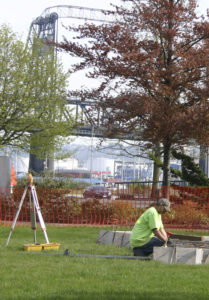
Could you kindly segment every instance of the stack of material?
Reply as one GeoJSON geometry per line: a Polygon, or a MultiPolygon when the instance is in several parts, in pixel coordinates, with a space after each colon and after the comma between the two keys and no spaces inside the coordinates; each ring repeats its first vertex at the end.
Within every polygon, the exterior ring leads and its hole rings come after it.
{"type": "Polygon", "coordinates": [[[97,243],[104,244],[113,244],[117,246],[122,247],[130,248],[130,243],[129,243],[131,232],[129,231],[112,231],[100,230],[99,235],[97,241],[97,243]]]}
{"type": "MultiPolygon", "coordinates": [[[[157,261],[168,263],[198,264],[209,264],[209,237],[205,236],[201,237],[199,236],[181,235],[173,234],[168,247],[154,247],[153,259],[157,261]]],[[[129,240],[130,240],[131,231],[114,231],[100,230],[98,238],[96,243],[105,244],[112,244],[117,246],[122,247],[130,248],[130,244],[129,240]]]]}
{"type": "Polygon", "coordinates": [[[167,248],[163,247],[154,248],[153,259],[156,260],[168,263],[176,263],[195,264],[199,264],[203,263],[208,264],[209,262],[209,242],[207,238],[208,237],[197,237],[187,236],[188,239],[170,239],[170,242],[168,247],[167,248]]]}
{"type": "Polygon", "coordinates": [[[153,255],[153,259],[161,262],[173,264],[173,263],[192,264],[201,264],[203,260],[203,249],[197,248],[193,248],[173,247],[155,247],[154,250],[153,255]]]}

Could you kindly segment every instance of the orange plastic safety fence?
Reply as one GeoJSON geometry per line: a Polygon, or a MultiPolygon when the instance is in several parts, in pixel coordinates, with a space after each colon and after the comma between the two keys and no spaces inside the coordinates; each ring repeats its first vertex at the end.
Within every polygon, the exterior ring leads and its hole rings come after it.
{"type": "MultiPolygon", "coordinates": [[[[81,190],[47,189],[37,189],[37,196],[44,221],[49,224],[68,225],[90,225],[94,226],[103,225],[122,226],[130,229],[145,209],[155,204],[159,197],[169,197],[171,204],[171,213],[163,215],[163,219],[164,225],[168,228],[190,230],[194,229],[203,230],[209,230],[209,188],[202,188],[178,186],[156,188],[158,187],[142,186],[126,189],[124,188],[111,191],[112,195],[111,199],[104,198],[100,199],[90,197],[85,199],[81,190]]],[[[24,190],[23,188],[13,187],[12,193],[10,189],[0,189],[0,223],[6,226],[14,220],[24,190]]],[[[20,225],[31,223],[31,216],[30,193],[27,192],[17,222],[20,225]]]]}

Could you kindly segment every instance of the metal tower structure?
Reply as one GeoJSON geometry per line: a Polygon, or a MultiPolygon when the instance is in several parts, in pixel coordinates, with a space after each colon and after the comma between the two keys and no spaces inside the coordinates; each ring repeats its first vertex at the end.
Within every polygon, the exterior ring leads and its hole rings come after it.
{"type": "Polygon", "coordinates": [[[33,38],[34,36],[43,40],[49,40],[54,42],[58,39],[56,39],[57,25],[58,16],[57,13],[54,12],[44,17],[41,16],[37,18],[33,21],[32,22],[30,26],[27,42],[32,45],[33,43],[33,38]]]}
{"type": "MultiPolygon", "coordinates": [[[[27,42],[31,47],[33,44],[33,38],[35,37],[40,39],[46,41],[58,42],[58,20],[61,18],[70,18],[83,20],[87,21],[93,21],[105,23],[112,23],[114,20],[112,15],[109,15],[107,10],[98,9],[76,6],[62,5],[55,6],[49,7],[44,10],[41,15],[31,22],[27,42]]],[[[69,103],[76,106],[76,111],[78,110],[77,108],[79,105],[81,109],[85,114],[85,107],[92,104],[81,101],[79,103],[79,99],[76,100],[69,103]]],[[[86,136],[90,136],[90,128],[86,131],[86,136]]],[[[47,51],[48,46],[43,46],[47,51]]],[[[81,135],[85,135],[84,131],[81,135]]],[[[101,136],[101,134],[98,135],[101,136]]]]}
{"type": "Polygon", "coordinates": [[[107,11],[100,9],[91,8],[78,6],[62,5],[57,5],[59,6],[54,6],[46,8],[42,13],[41,16],[45,17],[46,16],[51,14],[52,13],[56,12],[59,17],[62,18],[72,18],[85,20],[89,20],[101,22],[105,23],[109,22],[113,22],[113,20],[111,16],[106,14],[108,12],[107,11]]]}
{"type": "MultiPolygon", "coordinates": [[[[100,9],[89,8],[85,7],[65,5],[59,5],[46,8],[39,17],[32,21],[30,26],[27,40],[27,44],[32,47],[33,45],[34,37],[35,37],[44,41],[58,42],[58,20],[61,18],[69,18],[92,21],[107,23],[113,22],[113,18],[112,15],[108,15],[108,12],[100,9]]],[[[43,160],[37,159],[35,155],[30,154],[30,161],[29,168],[39,173],[44,170],[46,166],[51,170],[53,170],[53,161],[54,160],[50,159],[45,162],[43,160]]],[[[78,130],[77,135],[84,136],[92,136],[92,127],[90,123],[89,125],[78,130]]],[[[90,105],[90,103],[85,103],[81,101],[77,100],[69,103],[76,106],[76,112],[79,106],[85,115],[85,107],[90,105]]],[[[94,136],[102,137],[102,134],[94,129],[94,136]]],[[[49,47],[44,45],[44,49],[41,49],[41,51],[46,51],[49,47]]]]}
{"type": "Polygon", "coordinates": [[[27,41],[31,44],[33,43],[33,37],[35,36],[44,40],[48,39],[49,41],[57,42],[58,38],[58,19],[63,18],[70,18],[84,20],[101,22],[106,23],[110,23],[114,21],[112,15],[107,15],[108,11],[103,10],[99,9],[90,8],[77,6],[63,5],[57,5],[59,6],[54,6],[46,8],[39,17],[32,21],[30,27],[27,41]]]}
{"type": "MultiPolygon", "coordinates": [[[[78,19],[88,21],[93,21],[107,23],[111,23],[115,21],[114,17],[106,11],[104,10],[92,8],[76,6],[66,5],[59,5],[46,8],[39,17],[32,21],[31,23],[27,40],[28,44],[32,45],[34,36],[43,40],[49,40],[54,42],[58,42],[58,20],[61,18],[67,18],[78,19]]],[[[206,174],[208,177],[208,149],[201,149],[200,167],[206,174]]],[[[73,105],[76,105],[76,111],[78,111],[78,106],[85,113],[86,106],[90,106],[92,104],[90,102],[80,101],[79,99],[75,99],[69,102],[73,105]]],[[[77,131],[77,135],[84,136],[92,136],[92,129],[90,123],[87,127],[82,128],[77,131]]],[[[94,137],[102,137],[102,133],[98,130],[94,130],[94,137]]],[[[131,136],[126,139],[135,139],[131,136]]]]}

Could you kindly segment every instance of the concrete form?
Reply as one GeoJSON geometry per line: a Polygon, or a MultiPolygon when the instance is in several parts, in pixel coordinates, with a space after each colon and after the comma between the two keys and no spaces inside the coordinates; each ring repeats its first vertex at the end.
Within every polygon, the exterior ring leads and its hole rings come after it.
{"type": "Polygon", "coordinates": [[[114,236],[115,236],[115,232],[103,230],[102,229],[99,233],[98,240],[97,238],[97,243],[104,244],[113,244],[114,236]]]}
{"type": "Polygon", "coordinates": [[[124,235],[124,232],[122,231],[115,231],[114,234],[113,244],[120,247],[122,243],[124,235]]]}
{"type": "Polygon", "coordinates": [[[209,264],[209,255],[208,255],[205,260],[204,262],[205,264],[209,264]]]}
{"type": "Polygon", "coordinates": [[[130,240],[131,232],[124,232],[123,239],[121,242],[121,247],[131,248],[130,244],[130,240]]]}
{"type": "MultiPolygon", "coordinates": [[[[166,263],[172,263],[193,264],[200,264],[202,263],[209,264],[209,248],[208,237],[194,237],[190,236],[186,242],[185,235],[182,240],[174,239],[174,244],[170,247],[154,247],[153,258],[154,260],[166,263]]],[[[101,230],[98,237],[97,242],[101,244],[111,244],[115,245],[119,247],[125,247],[130,248],[130,239],[131,231],[111,231],[101,230]]]]}
{"type": "Polygon", "coordinates": [[[174,263],[193,264],[200,264],[202,263],[203,255],[203,249],[197,248],[192,248],[172,247],[154,247],[153,258],[154,260],[166,263],[170,263],[170,264],[174,263]]]}
{"type": "Polygon", "coordinates": [[[202,262],[206,264],[209,264],[209,249],[203,249],[203,258],[202,262]]]}
{"type": "Polygon", "coordinates": [[[113,244],[120,247],[125,247],[130,248],[130,242],[129,244],[130,236],[131,232],[125,231],[111,231],[101,230],[99,233],[98,240],[97,238],[97,243],[104,244],[113,244]]]}

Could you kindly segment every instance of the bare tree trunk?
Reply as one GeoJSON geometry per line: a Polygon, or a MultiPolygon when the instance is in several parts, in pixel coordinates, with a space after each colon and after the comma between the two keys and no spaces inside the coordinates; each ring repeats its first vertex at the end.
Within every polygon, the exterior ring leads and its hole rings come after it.
{"type": "Polygon", "coordinates": [[[200,151],[199,166],[201,169],[206,175],[208,178],[208,147],[205,145],[200,145],[200,151]]]}
{"type": "MultiPolygon", "coordinates": [[[[153,181],[152,190],[151,194],[153,199],[158,199],[159,197],[159,182],[160,172],[160,168],[154,160],[153,173],[153,181]]],[[[160,160],[161,156],[160,151],[160,144],[157,144],[154,150],[154,154],[156,158],[160,160]]]]}
{"type": "MultiPolygon", "coordinates": [[[[158,185],[160,174],[160,166],[159,168],[154,160],[153,176],[153,185],[157,187],[158,185]]],[[[157,144],[154,150],[154,154],[156,158],[160,160],[161,156],[160,151],[160,144],[157,144]]]]}
{"type": "Polygon", "coordinates": [[[171,146],[168,142],[168,144],[164,144],[164,148],[163,167],[163,181],[164,191],[163,196],[167,198],[168,197],[168,193],[170,185],[170,175],[171,175],[170,171],[170,167],[171,151],[171,146]]]}
{"type": "MultiPolygon", "coordinates": [[[[38,158],[35,153],[35,150],[40,146],[36,145],[34,147],[33,142],[33,135],[35,134],[31,134],[31,140],[30,149],[33,150],[31,154],[30,152],[29,159],[29,172],[40,174],[44,172],[47,168],[48,171],[54,172],[54,165],[53,152],[52,152],[50,157],[46,158],[38,158]]],[[[47,155],[43,155],[41,156],[45,156],[47,155]]]]}

